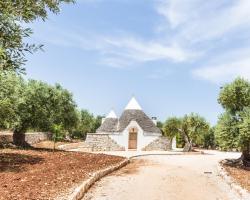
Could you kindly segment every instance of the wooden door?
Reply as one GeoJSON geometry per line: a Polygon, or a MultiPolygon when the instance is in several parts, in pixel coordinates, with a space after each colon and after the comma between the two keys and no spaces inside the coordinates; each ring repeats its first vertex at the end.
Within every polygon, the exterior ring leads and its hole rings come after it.
{"type": "Polygon", "coordinates": [[[137,149],[137,132],[129,132],[129,143],[128,148],[131,149],[137,149]]]}

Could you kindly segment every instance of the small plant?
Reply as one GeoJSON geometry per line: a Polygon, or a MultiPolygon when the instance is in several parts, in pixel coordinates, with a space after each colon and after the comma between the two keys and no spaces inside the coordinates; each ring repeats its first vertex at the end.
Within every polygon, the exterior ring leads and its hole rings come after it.
{"type": "Polygon", "coordinates": [[[61,124],[60,125],[56,124],[55,123],[52,127],[52,137],[54,144],[53,148],[53,152],[55,151],[55,147],[56,143],[57,142],[63,139],[64,137],[64,132],[63,128],[61,124]]]}

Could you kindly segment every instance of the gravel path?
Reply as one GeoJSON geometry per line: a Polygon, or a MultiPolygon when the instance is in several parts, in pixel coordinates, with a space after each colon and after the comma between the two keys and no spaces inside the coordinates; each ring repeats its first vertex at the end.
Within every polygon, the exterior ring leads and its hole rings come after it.
{"type": "Polygon", "coordinates": [[[207,151],[205,155],[160,155],[139,157],[134,159],[131,164],[96,183],[85,196],[82,200],[166,200],[230,200],[238,200],[241,198],[232,191],[228,185],[218,176],[217,169],[217,164],[219,160],[226,158],[235,158],[240,155],[236,153],[225,153],[213,151],[207,151]]]}

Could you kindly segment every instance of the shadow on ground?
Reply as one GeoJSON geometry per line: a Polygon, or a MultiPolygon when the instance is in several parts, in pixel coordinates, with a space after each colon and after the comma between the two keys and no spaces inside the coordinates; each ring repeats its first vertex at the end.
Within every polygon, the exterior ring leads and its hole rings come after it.
{"type": "Polygon", "coordinates": [[[25,165],[33,165],[39,163],[43,161],[43,158],[36,156],[27,155],[23,154],[13,153],[0,153],[0,173],[3,172],[20,172],[25,170],[25,165]]]}

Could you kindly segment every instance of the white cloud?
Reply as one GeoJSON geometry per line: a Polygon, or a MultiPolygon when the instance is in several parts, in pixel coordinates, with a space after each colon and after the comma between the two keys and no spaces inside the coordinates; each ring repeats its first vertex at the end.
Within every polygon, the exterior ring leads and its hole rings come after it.
{"type": "MultiPolygon", "coordinates": [[[[104,61],[112,61],[112,66],[119,66],[123,67],[132,65],[136,63],[143,63],[151,61],[164,60],[175,62],[182,62],[194,59],[195,55],[188,51],[182,48],[177,45],[165,45],[158,41],[148,41],[129,36],[111,37],[110,36],[106,37],[101,37],[97,36],[99,44],[102,44],[99,49],[102,53],[105,58],[104,61]]],[[[93,40],[96,41],[96,39],[93,40]]]]}
{"type": "Polygon", "coordinates": [[[224,83],[230,81],[238,76],[246,78],[250,80],[250,49],[239,49],[220,56],[207,65],[193,70],[192,72],[193,76],[198,78],[201,79],[207,80],[218,84],[224,83]]]}
{"type": "MultiPolygon", "coordinates": [[[[250,29],[250,0],[239,0],[235,1],[229,0],[220,0],[222,1],[214,0],[205,1],[203,0],[171,0],[167,1],[160,1],[161,3],[157,5],[157,10],[159,14],[163,15],[166,19],[167,23],[160,26],[169,27],[177,31],[177,40],[188,40],[187,43],[202,42],[215,39],[220,38],[224,36],[233,32],[240,32],[239,30],[250,29]]],[[[241,31],[242,36],[244,34],[241,31]]],[[[163,28],[159,29],[162,30],[163,28]]]]}
{"type": "Polygon", "coordinates": [[[153,40],[147,40],[133,36],[133,35],[126,33],[111,36],[109,35],[100,35],[92,33],[72,31],[64,31],[59,28],[53,26],[49,26],[51,27],[46,29],[46,34],[40,34],[42,40],[55,45],[70,47],[79,48],[85,51],[97,51],[101,57],[98,62],[103,64],[118,68],[123,68],[132,65],[136,63],[142,63],[152,61],[161,60],[165,60],[173,62],[182,62],[194,59],[196,55],[184,49],[176,44],[166,44],[162,41],[153,40]],[[50,35],[50,37],[43,37],[46,35],[50,35]]]}
{"type": "Polygon", "coordinates": [[[193,71],[193,75],[194,75],[200,78],[211,81],[218,84],[223,83],[230,81],[238,76],[246,78],[250,80],[250,59],[246,59],[238,62],[232,63],[226,63],[221,65],[201,68],[193,71]]]}
{"type": "MultiPolygon", "coordinates": [[[[133,33],[133,30],[114,31],[104,34],[100,32],[96,33],[94,29],[89,32],[84,32],[81,28],[77,29],[68,26],[67,31],[56,28],[53,23],[50,28],[46,27],[42,40],[58,45],[63,46],[78,48],[84,51],[94,51],[97,57],[96,61],[101,64],[117,68],[123,68],[152,61],[164,60],[169,62],[180,63],[185,65],[190,62],[197,66],[202,63],[198,69],[192,70],[192,74],[196,77],[218,83],[229,80],[233,77],[240,75],[249,78],[249,60],[250,50],[243,49],[234,51],[235,46],[239,45],[238,40],[242,43],[242,48],[250,44],[249,36],[250,32],[250,0],[211,0],[207,1],[201,0],[155,0],[156,10],[162,21],[156,28],[157,32],[149,38],[133,33]]],[[[81,2],[98,2],[103,0],[81,0],[81,2]]],[[[152,78],[156,78],[159,75],[153,75],[152,78]]]]}
{"type": "Polygon", "coordinates": [[[106,48],[108,44],[109,48],[111,49],[105,48],[107,49],[107,53],[113,53],[140,62],[144,62],[158,60],[171,60],[175,62],[180,62],[185,61],[190,58],[194,56],[190,52],[186,51],[178,46],[176,45],[164,45],[159,42],[155,41],[147,41],[138,39],[131,37],[122,37],[114,38],[116,37],[111,37],[109,38],[104,38],[102,41],[106,43],[106,48]]]}
{"type": "Polygon", "coordinates": [[[204,53],[202,58],[194,61],[195,65],[202,63],[200,66],[195,69],[191,69],[193,76],[197,78],[210,81],[216,83],[221,83],[229,81],[238,76],[241,76],[250,79],[250,51],[249,47],[250,21],[250,0],[219,0],[211,0],[207,1],[201,0],[170,0],[166,1],[162,0],[157,5],[157,12],[165,18],[165,22],[161,24],[158,30],[166,33],[170,31],[174,32],[175,36],[172,38],[178,45],[180,43],[188,49],[194,49],[197,51],[201,50],[204,53]],[[237,49],[239,45],[242,49],[237,49]]]}

